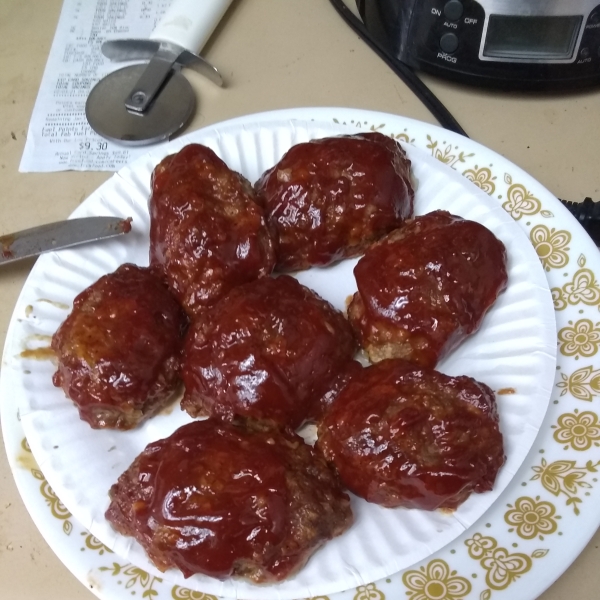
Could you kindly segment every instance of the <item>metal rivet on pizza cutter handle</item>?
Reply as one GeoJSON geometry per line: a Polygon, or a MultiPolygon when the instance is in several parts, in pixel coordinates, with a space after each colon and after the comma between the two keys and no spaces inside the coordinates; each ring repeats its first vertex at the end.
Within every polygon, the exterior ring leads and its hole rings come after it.
{"type": "Polygon", "coordinates": [[[86,103],[86,116],[92,129],[105,138],[124,145],[137,146],[151,144],[170,138],[187,124],[195,112],[196,100],[194,92],[187,79],[179,72],[182,67],[189,67],[202,74],[218,85],[223,85],[223,80],[216,69],[194,51],[204,45],[230,4],[232,0],[174,0],[150,36],[149,40],[117,40],[104,42],[101,52],[114,61],[149,60],[147,64],[128,66],[111,73],[97,83],[90,93],[86,103]]]}

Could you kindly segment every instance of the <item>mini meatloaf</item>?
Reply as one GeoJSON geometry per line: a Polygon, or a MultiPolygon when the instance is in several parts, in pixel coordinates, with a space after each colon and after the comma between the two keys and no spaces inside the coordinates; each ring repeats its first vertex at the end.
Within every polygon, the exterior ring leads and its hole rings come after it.
{"type": "Polygon", "coordinates": [[[163,268],[171,290],[189,315],[193,317],[205,307],[214,303],[234,286],[270,274],[273,269],[275,260],[273,245],[267,229],[262,209],[255,201],[255,194],[249,182],[241,175],[233,171],[210,149],[200,144],[191,144],[160,162],[153,172],[150,205],[150,262],[163,268]]]}
{"type": "Polygon", "coordinates": [[[336,474],[316,452],[295,434],[253,430],[208,419],[184,425],[167,438],[149,444],[110,489],[111,502],[105,516],[118,532],[135,538],[143,547],[152,561],[161,571],[178,567],[186,577],[199,573],[221,579],[233,576],[247,579],[254,583],[268,583],[282,580],[297,571],[324,542],[344,532],[353,521],[349,497],[342,489],[336,474]]]}
{"type": "Polygon", "coordinates": [[[185,343],[182,373],[185,389],[182,407],[193,416],[213,415],[228,420],[240,417],[263,421],[267,424],[296,428],[308,417],[313,403],[318,400],[338,371],[353,357],[356,346],[350,326],[342,314],[312,291],[290,276],[283,275],[277,278],[263,278],[233,289],[217,305],[200,316],[190,329],[185,343]]]}
{"type": "Polygon", "coordinates": [[[51,345],[58,359],[58,369],[53,378],[54,385],[62,388],[79,410],[80,417],[94,428],[130,429],[158,411],[169,401],[179,382],[180,353],[187,324],[187,318],[161,278],[148,269],[125,263],[112,273],[102,277],[75,298],[72,311],[53,336],[51,345]]]}
{"type": "Polygon", "coordinates": [[[402,358],[423,366],[432,367],[469,335],[478,330],[486,313],[507,285],[506,251],[502,242],[483,225],[443,211],[436,211],[413,219],[372,246],[359,261],[354,270],[358,290],[348,308],[348,317],[360,342],[372,362],[390,358],[402,358]]]}
{"type": "Polygon", "coordinates": [[[451,377],[431,369],[420,368],[398,359],[383,361],[359,371],[339,395],[319,426],[317,443],[327,459],[334,464],[348,489],[368,501],[387,507],[402,507],[432,510],[439,508],[455,509],[473,492],[484,492],[492,489],[497,474],[505,459],[494,394],[489,387],[467,376],[451,377]]]}
{"type": "Polygon", "coordinates": [[[388,136],[374,132],[319,139],[293,146],[276,165],[264,173],[255,186],[259,197],[265,208],[270,229],[278,244],[276,269],[280,271],[295,271],[315,266],[324,266],[362,253],[368,244],[401,225],[404,220],[412,215],[414,194],[410,173],[411,164],[400,144],[388,136]]]}

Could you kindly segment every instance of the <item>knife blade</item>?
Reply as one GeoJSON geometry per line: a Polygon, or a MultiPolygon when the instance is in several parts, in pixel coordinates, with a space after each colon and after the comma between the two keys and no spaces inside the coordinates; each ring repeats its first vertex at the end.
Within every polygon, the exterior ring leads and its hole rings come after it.
{"type": "Polygon", "coordinates": [[[113,237],[127,233],[131,230],[131,218],[124,219],[117,217],[100,217],[96,216],[68,220],[47,224],[13,233],[0,236],[0,264],[6,264],[37,255],[49,251],[58,250],[85,243],[113,237]]]}

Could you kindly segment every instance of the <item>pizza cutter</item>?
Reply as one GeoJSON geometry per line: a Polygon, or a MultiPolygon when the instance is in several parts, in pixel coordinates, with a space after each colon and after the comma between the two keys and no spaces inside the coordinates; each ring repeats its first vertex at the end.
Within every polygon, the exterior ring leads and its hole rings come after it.
{"type": "Polygon", "coordinates": [[[111,141],[130,146],[139,146],[155,143],[171,137],[188,123],[194,112],[196,101],[194,92],[190,84],[180,71],[182,67],[192,68],[220,86],[224,83],[218,70],[195,52],[205,44],[233,0],[174,0],[147,40],[130,39],[107,41],[101,46],[103,54],[114,61],[149,60],[146,64],[128,66],[111,73],[98,82],[91,91],[86,102],[86,116],[91,127],[101,136],[111,141]]]}

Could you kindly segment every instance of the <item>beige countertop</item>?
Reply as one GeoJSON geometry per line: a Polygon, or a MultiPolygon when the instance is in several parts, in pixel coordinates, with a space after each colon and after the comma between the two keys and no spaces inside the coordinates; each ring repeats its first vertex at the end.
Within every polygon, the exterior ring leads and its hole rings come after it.
{"type": "MultiPolygon", "coordinates": [[[[199,95],[199,108],[189,130],[236,116],[274,109],[304,106],[344,106],[389,112],[434,123],[433,118],[398,78],[344,24],[326,0],[236,0],[204,53],[223,72],[229,86],[221,90],[192,73],[189,77],[199,95]]],[[[550,95],[491,92],[462,87],[426,77],[427,81],[472,138],[519,165],[559,197],[578,201],[589,195],[600,201],[600,177],[597,166],[600,153],[600,93],[596,91],[550,95]]],[[[98,172],[22,173],[17,172],[31,114],[60,11],[62,0],[1,0],[0,5],[0,177],[0,235],[65,218],[111,174],[98,172]]],[[[32,522],[18,494],[2,450],[0,460],[0,597],[10,600],[37,598],[48,600],[88,600],[94,596],[78,582],[54,555],[32,522]]],[[[600,534],[596,533],[582,555],[541,598],[551,600],[575,597],[581,600],[597,600],[600,587],[600,534]]],[[[0,342],[2,346],[14,305],[34,261],[27,261],[0,268],[0,342]]],[[[556,575],[547,573],[548,581],[556,575]]]]}

